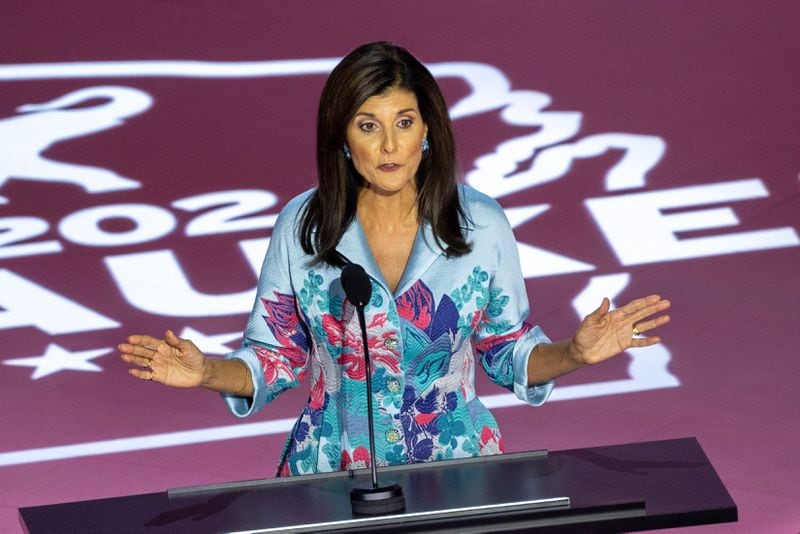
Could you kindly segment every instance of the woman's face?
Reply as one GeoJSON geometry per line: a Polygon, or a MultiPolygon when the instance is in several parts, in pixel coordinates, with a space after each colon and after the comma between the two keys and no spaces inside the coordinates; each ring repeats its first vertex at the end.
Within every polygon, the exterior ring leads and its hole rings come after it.
{"type": "Polygon", "coordinates": [[[352,118],[347,129],[346,138],[355,168],[365,181],[364,187],[377,194],[389,196],[402,192],[416,194],[416,183],[415,178],[422,156],[422,143],[427,133],[427,127],[422,119],[415,94],[405,89],[392,89],[385,93],[367,99],[352,118]]]}

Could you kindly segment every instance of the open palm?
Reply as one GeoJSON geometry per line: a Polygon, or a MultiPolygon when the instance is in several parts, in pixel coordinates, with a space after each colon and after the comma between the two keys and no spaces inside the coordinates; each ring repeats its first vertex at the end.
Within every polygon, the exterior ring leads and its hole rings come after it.
{"type": "Polygon", "coordinates": [[[654,316],[670,307],[670,302],[657,295],[652,295],[634,300],[620,308],[610,311],[610,301],[605,298],[599,308],[584,318],[574,338],[575,352],[583,364],[595,364],[606,360],[632,347],[644,347],[658,343],[661,339],[656,336],[644,336],[640,335],[668,322],[670,317],[666,315],[654,316]]]}
{"type": "Polygon", "coordinates": [[[127,342],[118,346],[122,359],[128,363],[142,367],[129,369],[130,374],[140,379],[159,382],[173,387],[190,388],[200,386],[203,378],[205,361],[205,356],[191,341],[177,337],[171,330],[167,330],[163,340],[146,335],[133,335],[128,337],[127,342]]]}

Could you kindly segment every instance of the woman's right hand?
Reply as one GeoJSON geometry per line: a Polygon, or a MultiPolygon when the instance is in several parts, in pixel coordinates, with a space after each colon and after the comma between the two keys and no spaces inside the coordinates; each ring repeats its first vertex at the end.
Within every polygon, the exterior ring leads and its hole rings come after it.
{"type": "Polygon", "coordinates": [[[205,378],[206,364],[206,357],[190,340],[178,338],[171,330],[166,330],[163,340],[145,335],[132,335],[127,338],[127,343],[118,345],[122,360],[139,368],[130,368],[128,373],[137,378],[147,381],[156,381],[170,386],[182,388],[189,388],[202,386],[205,378]]]}

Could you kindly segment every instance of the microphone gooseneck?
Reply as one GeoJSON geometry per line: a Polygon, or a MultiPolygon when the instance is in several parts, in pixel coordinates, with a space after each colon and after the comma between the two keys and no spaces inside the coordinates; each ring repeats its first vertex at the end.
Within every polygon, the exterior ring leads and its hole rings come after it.
{"type": "Polygon", "coordinates": [[[405,501],[401,486],[396,484],[383,488],[379,487],[378,482],[375,449],[371,377],[372,373],[371,362],[369,357],[368,340],[364,310],[371,297],[372,285],[369,277],[361,266],[350,263],[343,268],[341,276],[341,283],[347,298],[356,308],[362,334],[362,341],[365,363],[369,442],[372,485],[371,489],[359,488],[353,488],[350,494],[352,510],[357,514],[371,515],[397,512],[405,509],[405,501]]]}

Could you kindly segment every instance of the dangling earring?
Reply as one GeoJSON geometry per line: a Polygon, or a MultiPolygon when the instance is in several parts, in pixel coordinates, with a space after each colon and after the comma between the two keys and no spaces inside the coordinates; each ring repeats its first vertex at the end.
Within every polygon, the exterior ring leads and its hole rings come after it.
{"type": "Polygon", "coordinates": [[[422,151],[423,153],[428,151],[430,148],[430,146],[427,137],[423,139],[422,146],[422,151]]]}
{"type": "Polygon", "coordinates": [[[350,160],[352,156],[351,157],[351,153],[347,144],[344,144],[343,147],[343,152],[346,159],[350,160]]]}

